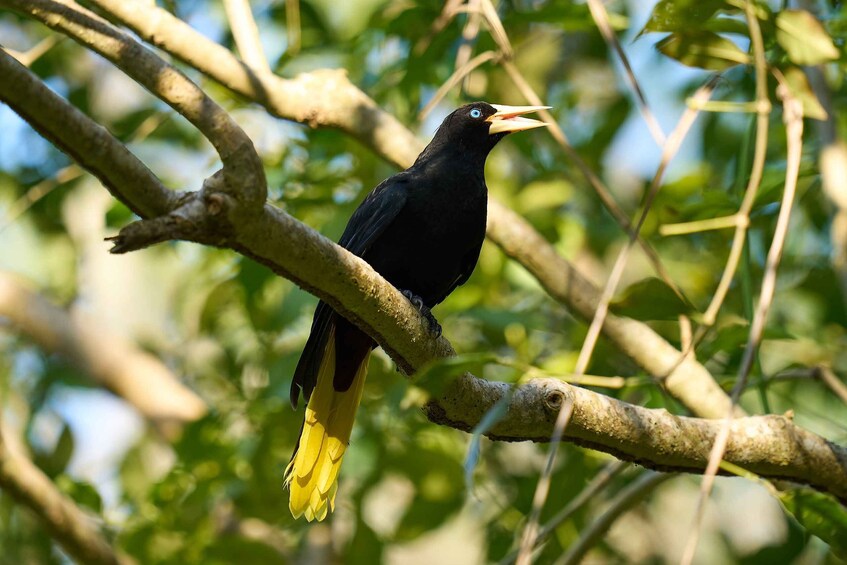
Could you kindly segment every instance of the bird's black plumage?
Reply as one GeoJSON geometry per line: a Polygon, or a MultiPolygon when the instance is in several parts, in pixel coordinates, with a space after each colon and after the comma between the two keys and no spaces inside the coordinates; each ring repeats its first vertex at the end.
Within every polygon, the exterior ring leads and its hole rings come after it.
{"type": "MultiPolygon", "coordinates": [[[[443,301],[456,287],[467,281],[475,267],[485,234],[487,209],[487,190],[483,170],[488,153],[505,134],[545,124],[518,116],[540,107],[508,107],[477,103],[458,108],[444,120],[434,137],[410,168],[389,178],[375,188],[353,214],[338,244],[367,261],[374,269],[411,299],[437,326],[428,309],[443,301]]],[[[284,476],[291,490],[289,505],[293,515],[322,520],[334,505],[338,474],[362,392],[369,353],[376,344],[368,335],[336,313],[324,302],[318,303],[310,335],[296,369],[291,388],[291,400],[295,408],[301,392],[309,402],[299,440],[284,476]]]]}
{"type": "MultiPolygon", "coordinates": [[[[383,181],[364,200],[351,217],[338,244],[364,259],[394,286],[420,297],[429,309],[441,302],[458,286],[467,281],[475,267],[485,234],[487,207],[487,189],[484,177],[484,167],[488,153],[506,133],[490,134],[488,118],[496,113],[496,108],[483,102],[462,106],[446,117],[432,140],[410,168],[383,181]]],[[[322,352],[331,326],[335,326],[336,352],[338,368],[333,382],[337,391],[349,387],[358,364],[374,343],[369,337],[337,314],[326,303],[320,302],[315,313],[311,334],[295,373],[291,391],[291,401],[295,406],[301,389],[306,400],[313,390],[322,352]]]]}

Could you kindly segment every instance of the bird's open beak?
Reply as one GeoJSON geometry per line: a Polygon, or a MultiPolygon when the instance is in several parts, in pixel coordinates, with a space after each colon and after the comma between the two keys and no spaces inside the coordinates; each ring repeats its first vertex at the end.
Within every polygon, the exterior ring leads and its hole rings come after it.
{"type": "Polygon", "coordinates": [[[504,132],[508,133],[526,130],[549,125],[542,121],[521,117],[524,114],[552,108],[547,106],[511,106],[491,104],[496,109],[496,113],[490,116],[486,121],[490,122],[489,133],[491,135],[504,132]]]}

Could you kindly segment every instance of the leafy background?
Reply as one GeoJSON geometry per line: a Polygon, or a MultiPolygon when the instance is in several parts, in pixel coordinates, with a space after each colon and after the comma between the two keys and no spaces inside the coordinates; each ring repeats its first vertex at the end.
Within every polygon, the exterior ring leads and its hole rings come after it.
{"type": "MultiPolygon", "coordinates": [[[[96,387],[62,358],[40,350],[0,318],[0,386],[4,418],[19,434],[40,467],[80,504],[101,514],[116,546],[142,563],[314,562],[315,556],[351,563],[497,563],[515,547],[545,458],[546,446],[481,442],[476,466],[466,464],[470,436],[428,424],[418,410],[416,390],[381,352],[374,357],[339,491],[338,509],[327,526],[292,521],[280,479],[302,417],[287,405],[290,377],[306,338],[316,299],[260,266],[230,252],[175,242],[126,256],[109,256],[104,239],[133,218],[89,176],[69,174],[70,161],[4,107],[0,109],[0,269],[23,277],[51,300],[155,354],[208,402],[212,412],[174,438],[163,437],[123,402],[96,387]]],[[[427,25],[439,16],[442,3],[395,0],[299,1],[258,0],[252,4],[268,57],[283,77],[325,67],[341,68],[384,108],[427,138],[450,108],[467,100],[525,103],[505,73],[494,64],[476,70],[422,121],[418,113],[455,69],[457,51],[467,44],[477,53],[496,46],[484,31],[470,43],[462,41],[463,13],[432,38],[427,25]],[[293,42],[292,7],[299,12],[299,42],[293,42]]],[[[797,423],[838,443],[847,443],[847,407],[824,386],[789,369],[828,365],[840,376],[847,371],[845,298],[832,262],[830,230],[834,208],[823,195],[817,160],[822,143],[814,121],[807,120],[799,192],[765,341],[742,405],[752,413],[793,411],[797,423]]],[[[496,6],[516,52],[515,62],[549,106],[579,153],[610,186],[627,213],[634,213],[660,157],[616,63],[583,2],[506,0],[496,6]]],[[[606,5],[658,120],[668,132],[710,70],[725,70],[714,99],[736,102],[755,99],[747,32],[737,5],[719,0],[663,0],[657,4],[632,0],[606,5]]],[[[739,112],[704,112],[673,165],[643,231],[698,312],[708,305],[726,260],[732,233],[728,229],[662,238],[660,225],[729,215],[737,211],[747,179],[754,114],[739,112]]],[[[473,277],[435,311],[459,353],[491,353],[512,363],[479,362],[482,376],[517,381],[525,365],[560,376],[572,370],[587,327],[544,294],[529,274],[487,243],[473,277]]],[[[278,121],[189,69],[187,73],[224,105],[251,136],[265,162],[273,203],[334,239],[366,192],[395,170],[344,134],[278,121]]],[[[534,132],[507,139],[490,156],[486,174],[491,192],[525,217],[588,276],[601,285],[626,238],[549,134],[534,132]]],[[[217,165],[211,147],[182,119],[102,60],[69,41],[60,41],[31,66],[50,86],[120,137],[171,187],[196,187],[217,165]]],[[[754,480],[721,478],[708,508],[696,561],[704,563],[827,563],[838,559],[816,533],[843,551],[847,522],[835,502],[798,493],[783,506],[754,480]]],[[[779,206],[785,170],[785,138],[772,79],[768,87],[774,102],[764,180],[753,212],[748,250],[716,326],[696,354],[729,389],[737,371],[779,206]]],[[[769,63],[794,76],[808,115],[824,116],[799,66],[823,64],[836,110],[845,100],[843,41],[847,19],[842,2],[811,5],[822,21],[774,2],[758,4],[769,63]]],[[[664,483],[617,523],[589,556],[603,562],[678,562],[693,515],[699,479],[682,475],[664,483]]],[[[678,344],[677,305],[640,255],[630,260],[615,309],[647,322],[678,344]]],[[[67,560],[31,515],[0,492],[0,563],[61,563],[67,560]]],[[[589,373],[625,377],[625,386],[601,391],[636,404],[685,412],[622,355],[601,340],[589,373]]],[[[611,458],[567,444],[560,452],[542,524],[574,498],[611,458]]],[[[631,467],[553,531],[537,560],[552,563],[640,472],[631,467]]],[[[220,3],[183,0],[164,4],[204,34],[233,46],[220,3]]],[[[51,34],[38,24],[0,11],[0,44],[23,51],[51,34]]],[[[841,114],[833,115],[838,132],[847,127],[841,114]]]]}

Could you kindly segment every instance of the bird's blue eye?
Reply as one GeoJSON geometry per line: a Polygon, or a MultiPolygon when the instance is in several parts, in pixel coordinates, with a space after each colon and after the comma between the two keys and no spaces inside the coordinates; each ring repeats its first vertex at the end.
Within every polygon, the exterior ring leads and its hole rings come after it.
{"type": "Polygon", "coordinates": [[[473,108],[470,112],[470,116],[473,118],[477,118],[481,117],[482,113],[481,110],[477,109],[478,108],[473,108]]]}

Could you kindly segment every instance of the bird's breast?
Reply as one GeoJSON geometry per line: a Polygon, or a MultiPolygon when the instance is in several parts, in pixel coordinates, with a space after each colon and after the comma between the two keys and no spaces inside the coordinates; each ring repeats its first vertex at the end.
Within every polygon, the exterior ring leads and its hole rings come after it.
{"type": "Polygon", "coordinates": [[[431,306],[443,299],[470,264],[472,270],[485,233],[487,209],[487,192],[483,183],[481,189],[453,186],[457,190],[451,194],[436,186],[429,194],[422,191],[409,195],[407,203],[392,223],[363,257],[393,285],[402,290],[410,290],[431,306]]]}

